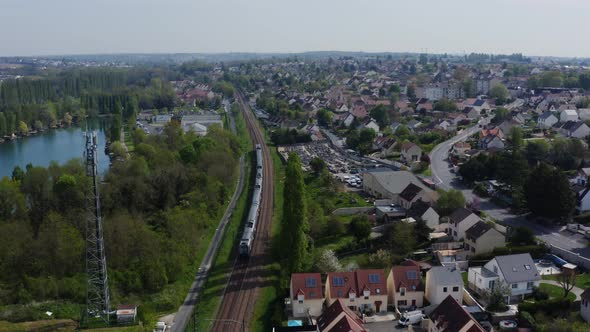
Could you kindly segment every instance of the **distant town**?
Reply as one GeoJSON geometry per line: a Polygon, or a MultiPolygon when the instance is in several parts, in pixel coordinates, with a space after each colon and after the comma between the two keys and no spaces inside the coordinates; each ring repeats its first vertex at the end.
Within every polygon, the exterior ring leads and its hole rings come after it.
{"type": "Polygon", "coordinates": [[[20,234],[0,245],[0,265],[5,272],[0,281],[0,331],[21,328],[21,322],[42,321],[46,329],[116,327],[126,331],[183,331],[191,329],[218,331],[580,331],[590,330],[590,60],[531,56],[520,54],[461,54],[312,52],[297,54],[137,54],[0,58],[0,148],[80,125],[94,118],[106,121],[103,129],[110,168],[100,181],[89,160],[89,144],[79,159],[59,165],[15,167],[11,177],[0,179],[0,234],[20,234]],[[88,284],[88,243],[97,244],[102,296],[93,303],[84,286],[88,284]],[[96,238],[87,238],[88,223],[97,225],[96,238]],[[32,253],[25,239],[43,250],[32,253]]]}

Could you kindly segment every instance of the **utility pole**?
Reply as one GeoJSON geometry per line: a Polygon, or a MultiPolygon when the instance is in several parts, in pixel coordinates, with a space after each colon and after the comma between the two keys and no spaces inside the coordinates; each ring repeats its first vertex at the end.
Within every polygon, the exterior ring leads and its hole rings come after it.
{"type": "Polygon", "coordinates": [[[86,257],[87,291],[86,314],[87,318],[95,317],[100,318],[109,324],[110,301],[108,283],[106,258],[104,246],[99,190],[99,178],[97,168],[98,161],[97,144],[97,137],[96,132],[85,132],[86,141],[85,152],[86,175],[92,180],[92,185],[86,196],[86,257]]]}

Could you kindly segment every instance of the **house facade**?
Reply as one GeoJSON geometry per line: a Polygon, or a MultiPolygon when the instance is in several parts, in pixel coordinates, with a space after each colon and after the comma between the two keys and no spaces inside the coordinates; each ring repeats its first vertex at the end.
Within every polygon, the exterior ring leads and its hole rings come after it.
{"type": "Polygon", "coordinates": [[[328,273],[325,285],[326,304],[330,305],[339,299],[348,308],[354,311],[365,312],[365,311],[382,312],[386,312],[388,303],[387,300],[387,285],[383,270],[377,269],[371,270],[357,270],[353,272],[332,272],[328,273]]]}
{"type": "Polygon", "coordinates": [[[582,317],[585,321],[590,323],[590,288],[588,288],[581,294],[580,313],[582,317]]]}
{"type": "Polygon", "coordinates": [[[456,242],[464,239],[466,231],[476,223],[481,221],[481,219],[471,211],[465,208],[459,208],[452,213],[449,217],[449,229],[450,234],[456,242]]]}
{"type": "Polygon", "coordinates": [[[472,256],[491,252],[498,247],[504,247],[506,244],[505,235],[501,233],[483,221],[479,221],[465,231],[464,246],[465,250],[469,251],[468,258],[472,256]]]}
{"type": "Polygon", "coordinates": [[[437,305],[444,301],[449,295],[459,303],[462,304],[464,288],[463,287],[463,280],[458,269],[442,266],[434,266],[426,274],[425,297],[430,303],[432,305],[437,305]]]}
{"type": "Polygon", "coordinates": [[[402,158],[406,163],[410,163],[419,162],[422,155],[422,151],[420,147],[419,146],[415,144],[410,142],[407,142],[401,145],[401,154],[402,158]]]}
{"type": "Polygon", "coordinates": [[[538,117],[537,124],[538,127],[544,129],[548,129],[552,127],[559,122],[558,118],[551,112],[544,112],[543,114],[538,117]]]}
{"type": "Polygon", "coordinates": [[[445,226],[441,229],[440,221],[440,217],[439,215],[430,204],[420,199],[419,199],[413,203],[410,208],[407,212],[407,216],[415,219],[424,221],[428,227],[436,231],[447,231],[445,226]]]}
{"type": "Polygon", "coordinates": [[[479,293],[489,292],[501,284],[507,286],[510,291],[506,299],[508,304],[523,300],[526,295],[532,294],[534,288],[538,287],[541,277],[530,254],[526,253],[513,255],[497,256],[482,267],[471,267],[468,271],[468,280],[470,288],[479,293]]]}
{"type": "Polygon", "coordinates": [[[579,117],[577,111],[573,109],[565,109],[560,112],[560,117],[559,121],[563,123],[570,121],[574,121],[575,122],[579,121],[579,117]]]}
{"type": "Polygon", "coordinates": [[[458,302],[451,296],[448,296],[429,314],[427,319],[423,320],[422,325],[423,330],[430,332],[484,332],[486,331],[470,313],[458,302]]]}
{"type": "Polygon", "coordinates": [[[410,264],[406,265],[396,266],[391,269],[387,279],[388,291],[388,300],[401,311],[404,309],[417,308],[421,308],[423,305],[424,291],[424,286],[421,279],[420,269],[419,265],[410,264]]]}
{"type": "Polygon", "coordinates": [[[309,316],[316,317],[321,316],[324,299],[322,291],[321,273],[295,273],[291,275],[290,290],[290,297],[292,305],[292,317],[307,317],[309,316]]]}

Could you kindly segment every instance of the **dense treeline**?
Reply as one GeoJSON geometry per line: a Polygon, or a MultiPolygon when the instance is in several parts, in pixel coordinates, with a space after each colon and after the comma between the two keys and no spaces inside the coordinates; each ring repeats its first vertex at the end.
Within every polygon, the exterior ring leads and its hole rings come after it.
{"type": "MultiPolygon", "coordinates": [[[[193,266],[197,246],[207,239],[208,230],[215,226],[232,186],[240,152],[240,145],[236,137],[216,126],[210,126],[208,136],[202,137],[183,133],[178,124],[173,122],[165,127],[163,135],[147,138],[141,129],[134,132],[135,154],[126,161],[116,161],[105,177],[101,188],[105,236],[111,291],[114,303],[138,300],[148,294],[160,291],[168,284],[174,282],[185,271],[193,266]]],[[[45,168],[28,166],[26,170],[15,169],[12,177],[0,179],[0,271],[0,304],[25,303],[59,298],[83,303],[85,298],[84,259],[84,220],[85,194],[91,185],[80,161],[74,160],[62,166],[55,165],[45,168]]],[[[158,304],[160,310],[167,310],[177,305],[172,299],[167,302],[158,304]]]]}
{"type": "Polygon", "coordinates": [[[26,78],[3,81],[0,85],[0,137],[13,134],[25,135],[31,130],[40,130],[53,127],[60,124],[68,125],[85,117],[89,114],[108,114],[121,115],[121,121],[134,121],[136,115],[140,109],[151,109],[174,108],[175,94],[170,84],[155,75],[152,70],[132,69],[102,69],[73,70],[62,72],[57,75],[39,78],[26,78]],[[121,105],[119,110],[116,105],[121,105]]]}

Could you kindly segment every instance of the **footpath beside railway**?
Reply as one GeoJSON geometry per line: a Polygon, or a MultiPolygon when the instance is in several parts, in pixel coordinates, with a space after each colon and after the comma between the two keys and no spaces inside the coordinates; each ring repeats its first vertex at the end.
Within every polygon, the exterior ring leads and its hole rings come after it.
{"type": "MultiPolygon", "coordinates": [[[[239,162],[239,172],[237,185],[233,195],[220,222],[219,226],[216,230],[205,255],[196,274],[192,284],[186,297],[175,316],[171,328],[171,332],[184,332],[192,316],[198,298],[207,279],[214,259],[218,251],[224,235],[225,229],[230,219],[237,202],[243,191],[244,187],[244,180],[246,167],[244,156],[241,156],[239,162]]],[[[230,125],[232,132],[236,133],[235,121],[226,104],[226,111],[230,118],[230,125]]]]}

